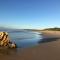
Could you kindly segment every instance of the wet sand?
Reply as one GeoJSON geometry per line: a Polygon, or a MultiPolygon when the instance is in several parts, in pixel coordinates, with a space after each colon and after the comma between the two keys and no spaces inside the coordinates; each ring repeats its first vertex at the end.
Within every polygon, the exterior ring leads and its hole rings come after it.
{"type": "Polygon", "coordinates": [[[20,48],[18,52],[16,50],[13,50],[13,51],[12,50],[9,51],[9,50],[3,50],[4,51],[0,50],[0,60],[60,60],[60,32],[59,31],[39,31],[43,33],[42,35],[44,36],[44,39],[43,40],[49,40],[48,42],[45,41],[45,43],[40,43],[39,46],[36,46],[36,47],[31,47],[31,48],[20,48]],[[51,42],[50,40],[52,40],[51,42]],[[46,39],[47,38],[47,39],[46,39]],[[2,51],[2,52],[1,51],[2,51]],[[5,51],[5,52],[4,52],[5,51]]]}

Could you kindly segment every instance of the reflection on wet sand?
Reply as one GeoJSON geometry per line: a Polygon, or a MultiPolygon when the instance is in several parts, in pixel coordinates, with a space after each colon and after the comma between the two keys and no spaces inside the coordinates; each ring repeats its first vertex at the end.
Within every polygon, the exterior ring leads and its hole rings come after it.
{"type": "Polygon", "coordinates": [[[0,55],[9,55],[16,54],[17,53],[17,49],[12,49],[1,47],[0,48],[0,55]]]}
{"type": "MultiPolygon", "coordinates": [[[[0,55],[11,55],[18,54],[18,53],[20,50],[20,48],[18,49],[19,48],[13,49],[2,47],[0,47],[0,55]]],[[[60,39],[60,38],[42,38],[44,39],[42,39],[37,43],[41,44],[39,43],[44,43],[48,42],[57,41],[59,39],[60,39]]]]}

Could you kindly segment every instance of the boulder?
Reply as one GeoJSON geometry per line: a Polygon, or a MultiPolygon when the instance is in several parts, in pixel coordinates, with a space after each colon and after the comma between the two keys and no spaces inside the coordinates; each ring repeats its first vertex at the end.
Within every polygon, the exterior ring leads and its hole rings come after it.
{"type": "Polygon", "coordinates": [[[5,47],[12,48],[16,48],[16,44],[11,42],[10,40],[7,32],[0,32],[0,46],[5,47]]]}

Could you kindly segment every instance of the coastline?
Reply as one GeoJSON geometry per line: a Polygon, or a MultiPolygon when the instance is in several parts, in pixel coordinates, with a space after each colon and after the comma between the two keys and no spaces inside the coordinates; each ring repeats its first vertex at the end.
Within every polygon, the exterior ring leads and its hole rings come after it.
{"type": "MultiPolygon", "coordinates": [[[[17,53],[19,54],[6,55],[0,55],[0,59],[2,60],[6,60],[4,59],[9,60],[60,60],[60,39],[55,40],[57,41],[53,41],[46,43],[48,42],[39,44],[39,46],[28,48],[20,48],[19,52],[17,53]]],[[[60,31],[35,31],[37,32],[41,32],[42,34],[42,36],[49,38],[55,37],[56,39],[56,37],[59,38],[60,36],[60,31]]]]}

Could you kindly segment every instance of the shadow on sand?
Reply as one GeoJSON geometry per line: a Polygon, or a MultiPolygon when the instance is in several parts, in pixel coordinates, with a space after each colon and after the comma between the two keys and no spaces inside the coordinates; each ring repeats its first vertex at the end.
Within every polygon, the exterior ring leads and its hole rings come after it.
{"type": "Polygon", "coordinates": [[[60,38],[56,37],[58,38],[54,37],[51,37],[53,38],[45,38],[41,39],[38,43],[44,43],[48,42],[57,41],[59,38],[60,40],[60,38]]]}

